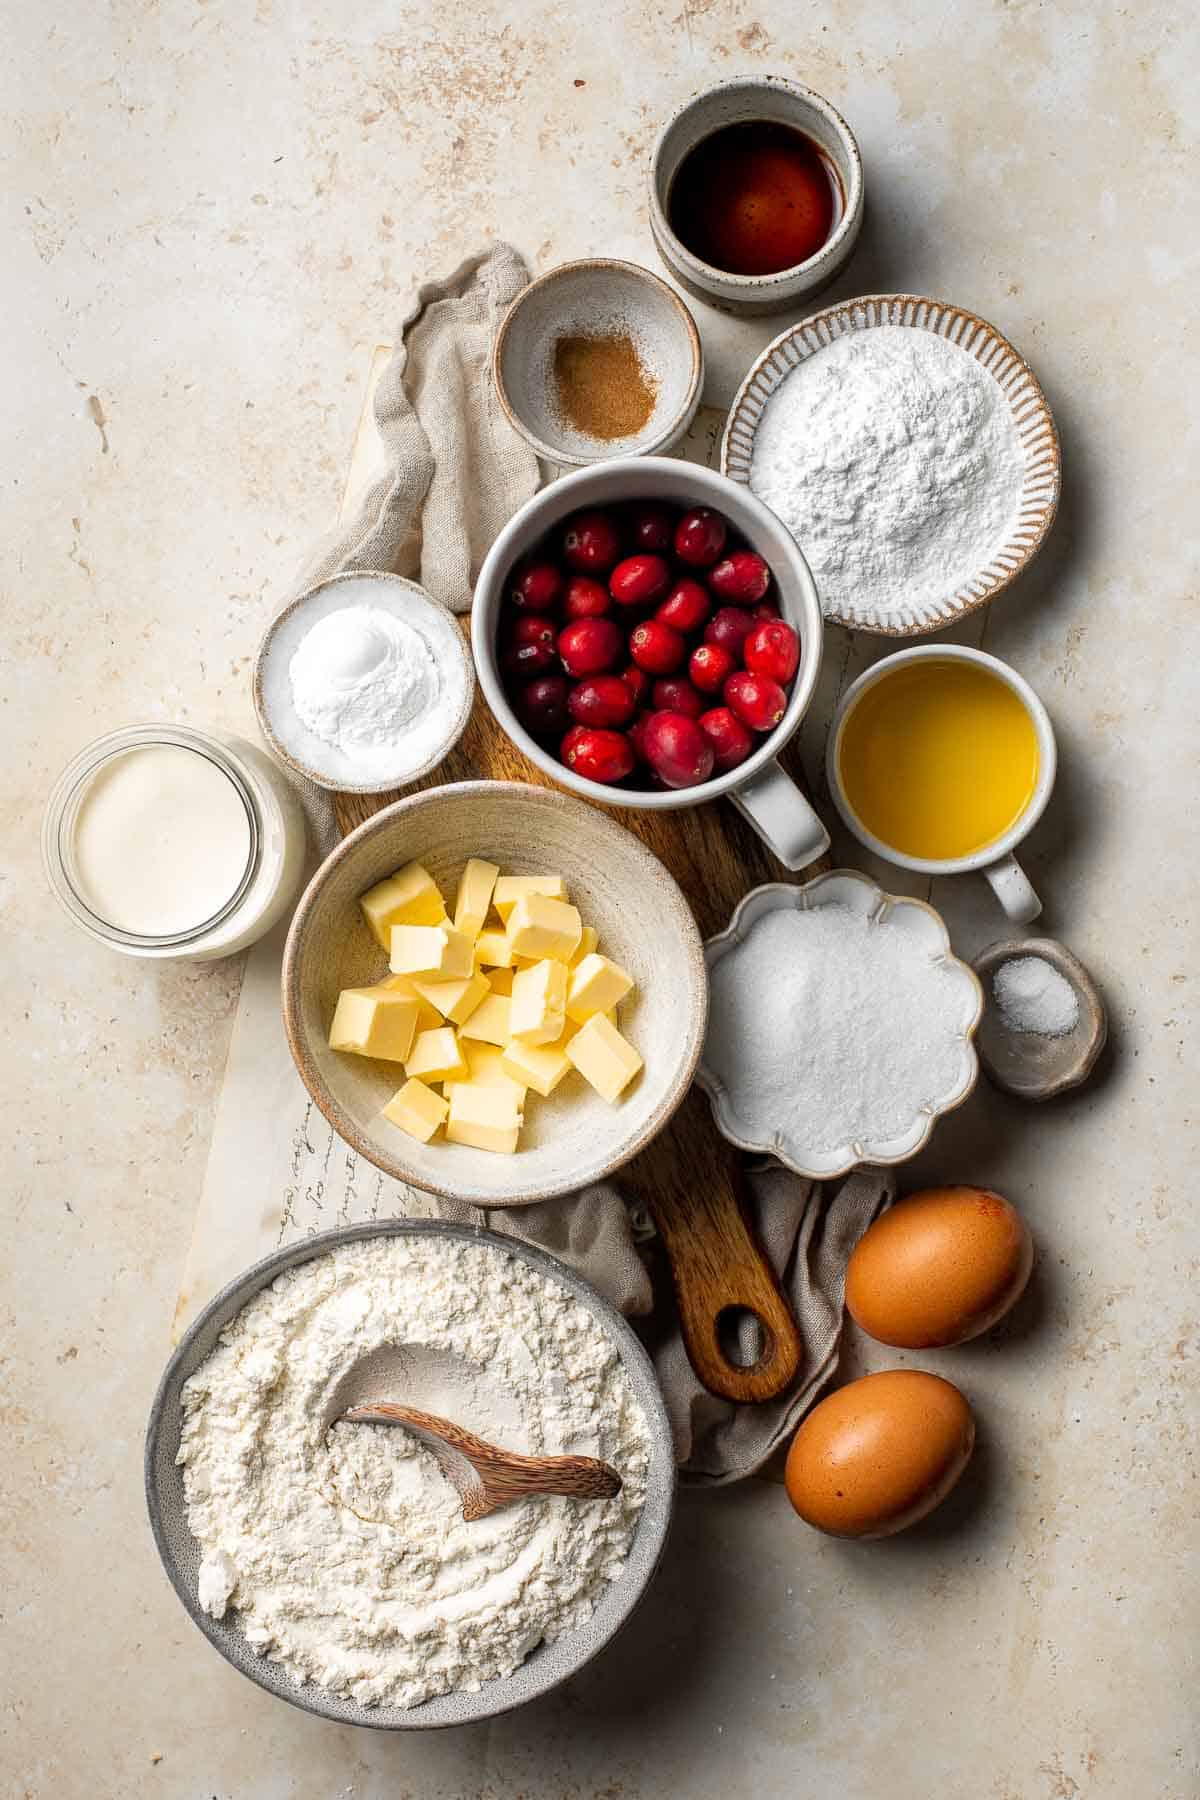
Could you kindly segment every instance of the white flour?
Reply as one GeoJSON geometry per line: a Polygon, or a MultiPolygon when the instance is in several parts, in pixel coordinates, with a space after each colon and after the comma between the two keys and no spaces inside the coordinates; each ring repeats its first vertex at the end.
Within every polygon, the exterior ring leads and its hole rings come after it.
{"type": "Polygon", "coordinates": [[[412,1705],[509,1674],[534,1647],[584,1623],[627,1557],[643,1502],[650,1444],[646,1422],[608,1335],[565,1289],[518,1259],[482,1245],[381,1236],[345,1246],[285,1274],[237,1315],[211,1356],[184,1387],[181,1449],[189,1526],[202,1547],[200,1602],[217,1618],[233,1605],[248,1643],[294,1675],[364,1704],[412,1705]],[[326,1422],[351,1403],[386,1397],[446,1416],[507,1448],[532,1453],[593,1455],[614,1463],[625,1485],[610,1501],[528,1500],[468,1525],[458,1496],[429,1452],[402,1428],[326,1422]]]}
{"type": "Polygon", "coordinates": [[[927,948],[899,929],[876,924],[840,905],[805,911],[779,907],[758,919],[740,946],[724,955],[712,970],[709,1029],[703,1060],[728,1091],[735,1111],[764,1143],[779,1131],[795,1145],[821,1152],[860,1142],[886,1140],[910,1127],[919,1109],[950,1094],[962,1072],[964,1030],[975,1009],[973,992],[952,969],[933,961],[927,948]]]}
{"type": "Polygon", "coordinates": [[[301,640],[289,663],[289,679],[295,712],[308,730],[351,760],[375,761],[382,752],[394,761],[402,740],[419,731],[425,717],[437,707],[440,687],[438,669],[428,643],[414,627],[381,607],[355,604],[318,620],[301,640]]]}
{"type": "Polygon", "coordinates": [[[987,565],[1012,533],[1026,462],[1005,397],[997,383],[968,352],[929,331],[896,326],[847,333],[801,362],[774,393],[757,428],[749,485],[792,531],[810,564],[825,613],[902,624],[948,596],[987,565]]]}

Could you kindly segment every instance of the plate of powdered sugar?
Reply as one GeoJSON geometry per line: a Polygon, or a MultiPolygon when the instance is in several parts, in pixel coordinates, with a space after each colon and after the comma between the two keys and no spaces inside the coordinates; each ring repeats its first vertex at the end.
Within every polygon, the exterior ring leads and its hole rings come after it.
{"type": "Polygon", "coordinates": [[[336,575],[294,599],[271,623],[258,653],[252,686],[260,725],[270,745],[290,768],[319,786],[348,792],[375,793],[410,784],[437,766],[466,728],[476,685],[470,653],[454,616],[414,582],[393,574],[372,572],[336,575]]]}
{"type": "Polygon", "coordinates": [[[722,451],[723,473],[750,486],[793,533],[810,565],[827,619],[849,627],[902,637],[939,629],[994,597],[1012,582],[1040,548],[1056,513],[1062,467],[1057,432],[1044,395],[1030,368],[1007,340],[976,315],[936,301],[900,295],[867,297],[830,307],[782,333],[754,363],[730,410],[722,451]]]}
{"type": "Polygon", "coordinates": [[[331,1232],[275,1251],[219,1294],[189,1328],[167,1368],[154,1403],[146,1445],[146,1491],[156,1542],[173,1585],[196,1624],[233,1666],[276,1695],[327,1719],[389,1730],[477,1723],[545,1693],[589,1662],[629,1617],[656,1569],[670,1524],[676,1480],[670,1427],[650,1360],[622,1317],[577,1275],[545,1252],[487,1231],[435,1221],[396,1220],[331,1232]],[[536,1456],[587,1455],[609,1462],[622,1480],[618,1494],[593,1500],[529,1495],[473,1520],[431,1449],[402,1426],[347,1419],[346,1410],[387,1400],[437,1414],[505,1449],[536,1456]]]}
{"type": "Polygon", "coordinates": [[[973,1039],[984,1006],[981,984],[971,969],[951,953],[947,929],[937,912],[923,902],[888,895],[853,871],[835,871],[799,887],[772,883],[754,890],[739,904],[727,929],[704,947],[710,975],[710,1023],[697,1079],[708,1095],[721,1134],[743,1150],[774,1156],[798,1174],[819,1179],[840,1175],[858,1163],[896,1164],[918,1153],[939,1116],[963,1102],[976,1084],[978,1065],[973,1039]]]}

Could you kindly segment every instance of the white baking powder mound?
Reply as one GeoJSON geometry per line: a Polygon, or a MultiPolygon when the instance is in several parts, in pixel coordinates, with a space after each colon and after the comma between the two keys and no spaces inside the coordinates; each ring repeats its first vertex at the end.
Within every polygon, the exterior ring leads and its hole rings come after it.
{"type": "Polygon", "coordinates": [[[188,1524],[202,1548],[199,1601],[215,1618],[234,1608],[247,1643],[303,1683],[310,1682],[364,1705],[415,1706],[437,1695],[475,1690],[512,1672],[536,1646],[583,1625],[625,1564],[642,1510],[651,1444],[648,1426],[613,1343],[597,1319],[562,1286],[520,1259],[484,1245],[383,1235],[348,1244],[286,1272],[238,1313],[207,1360],[183,1387],[181,1451],[188,1524]],[[622,1477],[622,1491],[610,1500],[529,1499],[468,1524],[459,1497],[431,1453],[401,1427],[329,1422],[354,1403],[383,1397],[449,1418],[504,1448],[531,1454],[584,1454],[610,1461],[622,1477]]]}
{"type": "Polygon", "coordinates": [[[1012,536],[1025,475],[1025,456],[1005,397],[997,382],[970,353],[929,331],[895,326],[848,332],[797,365],[771,397],[756,428],[749,486],[785,523],[806,555],[826,614],[900,624],[913,622],[980,573],[1012,536]]]}

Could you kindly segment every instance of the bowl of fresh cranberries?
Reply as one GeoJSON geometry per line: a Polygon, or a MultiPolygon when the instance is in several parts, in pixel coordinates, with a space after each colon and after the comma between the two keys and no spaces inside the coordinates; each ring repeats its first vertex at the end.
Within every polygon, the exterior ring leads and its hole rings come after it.
{"type": "Polygon", "coordinates": [[[591,467],[553,483],[526,504],[497,538],[482,567],[473,602],[472,639],[479,680],[494,715],[518,747],[556,782],[584,796],[623,806],[666,811],[729,795],[788,868],[801,868],[828,846],[828,833],[776,759],[811,703],[821,663],[822,619],[816,588],[802,554],[782,523],[743,486],[696,464],[655,458],[629,458],[591,467]]]}

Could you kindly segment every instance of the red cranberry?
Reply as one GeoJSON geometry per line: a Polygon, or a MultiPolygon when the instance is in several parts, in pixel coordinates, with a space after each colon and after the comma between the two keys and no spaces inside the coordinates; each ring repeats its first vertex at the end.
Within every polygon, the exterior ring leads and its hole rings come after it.
{"type": "Polygon", "coordinates": [[[577,678],[609,671],[620,660],[624,649],[623,635],[615,623],[609,618],[585,618],[573,622],[565,627],[558,637],[558,652],[567,673],[577,678]]]}
{"type": "Polygon", "coordinates": [[[567,580],[563,609],[567,620],[603,615],[611,611],[612,600],[604,583],[586,575],[574,574],[567,580]]]}
{"type": "Polygon", "coordinates": [[[724,599],[749,606],[762,600],[770,583],[770,570],[762,557],[753,551],[742,549],[733,552],[709,570],[707,579],[714,592],[724,599]]]}
{"type": "Polygon", "coordinates": [[[713,616],[704,630],[704,640],[706,644],[718,645],[729,652],[736,662],[741,660],[744,642],[755,627],[756,621],[748,611],[735,607],[721,607],[713,616]]]}
{"type": "Polygon", "coordinates": [[[714,766],[714,753],[710,743],[694,719],[678,712],[660,711],[651,714],[642,733],[645,756],[654,771],[668,787],[677,789],[694,786],[708,779],[714,766]]]}
{"type": "Polygon", "coordinates": [[[718,693],[737,666],[736,659],[728,650],[717,644],[704,643],[693,652],[689,662],[689,675],[694,686],[705,693],[718,693]]]}
{"type": "Polygon", "coordinates": [[[508,675],[518,678],[545,674],[556,668],[559,661],[552,637],[550,641],[537,640],[513,645],[501,657],[502,667],[508,675]]]}
{"type": "Polygon", "coordinates": [[[755,620],[772,620],[779,619],[781,615],[778,607],[770,601],[763,601],[751,608],[755,620]]]}
{"type": "Polygon", "coordinates": [[[533,612],[548,612],[557,605],[563,591],[563,576],[558,566],[545,560],[528,563],[515,577],[510,593],[512,604],[521,610],[533,612]]]}
{"type": "Polygon", "coordinates": [[[655,682],[652,693],[652,702],[654,709],[681,713],[689,717],[698,718],[705,709],[705,701],[689,681],[681,677],[659,679],[655,682]]]}
{"type": "Polygon", "coordinates": [[[535,736],[556,736],[566,728],[569,720],[568,708],[569,684],[564,676],[557,674],[533,680],[517,691],[513,698],[514,708],[523,725],[535,736]]]}
{"type": "Polygon", "coordinates": [[[782,621],[764,621],[757,626],[746,639],[743,648],[743,660],[747,671],[768,676],[783,684],[787,684],[794,678],[799,664],[800,648],[798,637],[792,627],[782,621]]]}
{"type": "Polygon", "coordinates": [[[724,686],[723,696],[727,705],[737,718],[756,732],[771,731],[781,720],[786,709],[787,697],[780,684],[768,676],[746,672],[737,672],[730,676],[724,686]]]}
{"type": "Polygon", "coordinates": [[[521,613],[510,619],[507,628],[510,644],[516,645],[540,642],[554,644],[558,628],[552,620],[536,613],[521,613]]]}
{"type": "Polygon", "coordinates": [[[620,555],[621,543],[616,524],[610,515],[600,510],[580,512],[568,521],[562,542],[564,556],[573,569],[589,573],[606,571],[616,563],[620,555]]]}
{"type": "Polygon", "coordinates": [[[670,674],[681,665],[687,653],[686,642],[680,633],[657,619],[645,620],[635,627],[629,638],[629,652],[635,663],[641,668],[654,675],[670,674]]]}
{"type": "Polygon", "coordinates": [[[577,725],[568,731],[562,741],[561,752],[563,762],[576,773],[597,783],[610,784],[620,781],[632,771],[635,763],[634,751],[627,736],[615,731],[577,725]]]}
{"type": "Polygon", "coordinates": [[[712,607],[711,597],[700,582],[685,576],[677,583],[656,611],[655,618],[685,633],[697,631],[708,617],[712,607]]]}
{"type": "Polygon", "coordinates": [[[671,583],[671,572],[668,563],[659,555],[646,553],[629,557],[620,562],[609,577],[610,592],[618,604],[626,606],[643,606],[652,604],[666,593],[671,583]]]}
{"type": "Polygon", "coordinates": [[[649,711],[642,711],[627,728],[626,734],[638,760],[644,762],[648,760],[645,747],[645,733],[650,721],[654,715],[649,711]]]}
{"type": "Polygon", "coordinates": [[[568,705],[571,716],[577,723],[604,728],[623,727],[632,717],[636,709],[636,698],[625,682],[617,675],[603,674],[583,680],[573,690],[569,698],[568,705]]]}
{"type": "Polygon", "coordinates": [[[747,759],[753,748],[753,739],[750,732],[728,707],[721,706],[702,713],[697,722],[713,749],[715,769],[722,774],[747,759]]]}
{"type": "Polygon", "coordinates": [[[700,507],[686,513],[676,528],[674,540],[675,554],[679,560],[690,566],[705,567],[715,562],[723,550],[727,534],[726,524],[722,517],[710,508],[700,507]]]}
{"type": "Polygon", "coordinates": [[[629,512],[630,534],[633,542],[640,551],[665,552],[670,550],[674,536],[676,515],[668,506],[652,502],[639,502],[632,505],[629,512]]]}
{"type": "Polygon", "coordinates": [[[646,698],[650,684],[650,678],[646,671],[639,668],[634,664],[622,671],[621,678],[630,689],[639,704],[646,698]]]}

